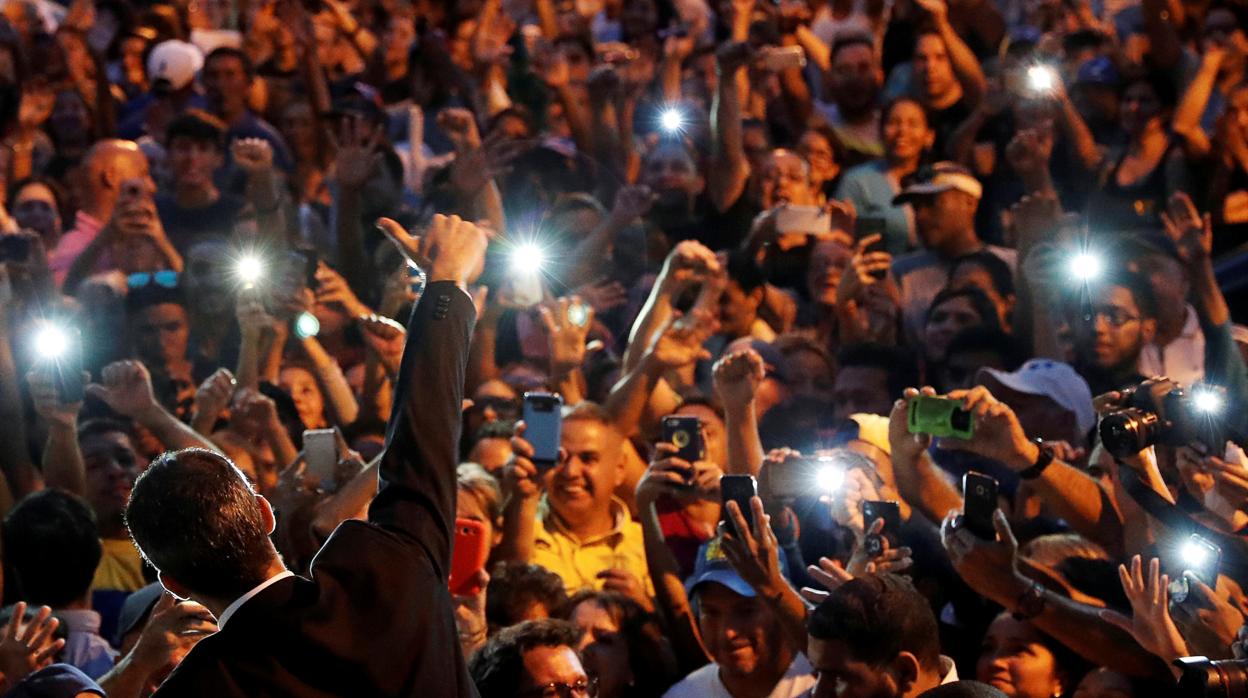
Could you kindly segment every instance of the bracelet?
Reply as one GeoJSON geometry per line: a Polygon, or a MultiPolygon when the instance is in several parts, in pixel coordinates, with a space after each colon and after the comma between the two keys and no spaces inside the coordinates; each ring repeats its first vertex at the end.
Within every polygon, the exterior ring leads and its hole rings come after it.
{"type": "Polygon", "coordinates": [[[1038,453],[1037,458],[1034,464],[1023,470],[1018,473],[1021,480],[1033,480],[1038,478],[1044,471],[1055,460],[1055,455],[1052,449],[1038,438],[1033,441],[1038,449],[1038,453]]]}
{"type": "Polygon", "coordinates": [[[1019,597],[1012,615],[1016,620],[1029,620],[1038,616],[1045,610],[1046,600],[1044,595],[1046,590],[1044,586],[1038,582],[1033,580],[1030,585],[1019,597]]]}

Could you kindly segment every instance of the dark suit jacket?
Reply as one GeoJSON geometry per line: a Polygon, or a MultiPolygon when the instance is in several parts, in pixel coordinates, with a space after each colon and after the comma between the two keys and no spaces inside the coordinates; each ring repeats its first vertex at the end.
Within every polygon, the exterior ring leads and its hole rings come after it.
{"type": "Polygon", "coordinates": [[[456,472],[465,368],[475,312],[471,298],[450,282],[431,283],[413,312],[379,475],[379,490],[371,505],[368,522],[350,521],[341,524],[312,561],[309,579],[294,576],[271,585],[242,605],[219,632],[202,640],[163,684],[157,696],[234,696],[256,698],[267,696],[477,696],[462,656],[447,583],[456,506],[456,472]]]}

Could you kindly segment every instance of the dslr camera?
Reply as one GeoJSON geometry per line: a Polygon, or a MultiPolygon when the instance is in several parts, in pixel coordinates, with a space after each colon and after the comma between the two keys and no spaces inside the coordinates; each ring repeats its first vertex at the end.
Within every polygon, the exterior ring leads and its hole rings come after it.
{"type": "Polygon", "coordinates": [[[1221,454],[1227,440],[1232,438],[1223,407],[1225,390],[1211,386],[1201,386],[1190,392],[1167,381],[1149,380],[1122,391],[1121,409],[1105,416],[1100,423],[1100,435],[1105,448],[1116,458],[1128,457],[1154,445],[1180,447],[1195,443],[1203,444],[1211,453],[1221,454]]]}
{"type": "Polygon", "coordinates": [[[1173,662],[1183,671],[1179,681],[1176,695],[1182,698],[1227,698],[1248,695],[1248,660],[1243,659],[1214,661],[1202,656],[1179,658],[1173,662]]]}

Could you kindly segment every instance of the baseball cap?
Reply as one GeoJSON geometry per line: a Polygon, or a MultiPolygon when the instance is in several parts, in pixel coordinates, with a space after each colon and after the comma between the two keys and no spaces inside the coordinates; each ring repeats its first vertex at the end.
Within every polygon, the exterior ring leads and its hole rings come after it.
{"type": "Polygon", "coordinates": [[[181,40],[167,40],[155,46],[147,58],[147,74],[155,89],[162,82],[171,90],[179,90],[190,84],[203,65],[203,55],[195,45],[181,40]]]}
{"type": "Polygon", "coordinates": [[[766,376],[787,384],[789,381],[788,364],[783,354],[772,344],[759,339],[752,339],[749,343],[750,348],[754,350],[762,358],[766,372],[766,376]]]}
{"type": "Polygon", "coordinates": [[[991,368],[981,368],[980,378],[986,375],[1007,388],[1021,393],[1047,397],[1075,415],[1080,433],[1086,433],[1096,426],[1097,419],[1092,403],[1092,394],[1086,381],[1068,364],[1047,359],[1031,359],[1013,373],[991,368]]]}
{"type": "MultiPolygon", "coordinates": [[[[754,589],[740,576],[724,554],[722,547],[722,538],[717,536],[699,546],[693,575],[685,581],[686,594],[692,596],[697,587],[706,583],[719,583],[740,596],[751,598],[756,596],[754,589]]],[[[781,547],[778,551],[779,559],[779,567],[783,576],[787,579],[787,558],[784,551],[781,547]]]]}
{"type": "Polygon", "coordinates": [[[1093,85],[1114,88],[1119,87],[1121,76],[1111,59],[1105,56],[1097,56],[1086,61],[1079,67],[1076,75],[1075,84],[1093,85]]]}
{"type": "Polygon", "coordinates": [[[946,191],[957,190],[969,194],[977,199],[982,198],[983,186],[965,166],[949,161],[942,161],[925,168],[920,168],[901,193],[892,199],[894,205],[906,203],[917,197],[938,194],[946,191]]]}

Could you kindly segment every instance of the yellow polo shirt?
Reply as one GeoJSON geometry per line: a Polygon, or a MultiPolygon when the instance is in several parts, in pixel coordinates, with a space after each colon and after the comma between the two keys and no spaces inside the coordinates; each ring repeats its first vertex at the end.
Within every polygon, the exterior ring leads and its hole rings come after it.
{"type": "Polygon", "coordinates": [[[654,592],[645,557],[642,526],[630,518],[626,505],[618,499],[612,499],[611,506],[615,525],[609,533],[584,540],[578,540],[562,527],[543,497],[539,511],[531,562],[554,572],[562,578],[569,594],[585,588],[603,589],[603,580],[596,577],[599,572],[609,569],[623,569],[635,575],[644,585],[647,595],[653,596],[654,592]]]}
{"type": "Polygon", "coordinates": [[[92,589],[128,592],[132,592],[146,586],[147,582],[143,575],[142,560],[139,552],[130,539],[115,539],[105,538],[101,539],[103,554],[94,576],[92,589]]]}

